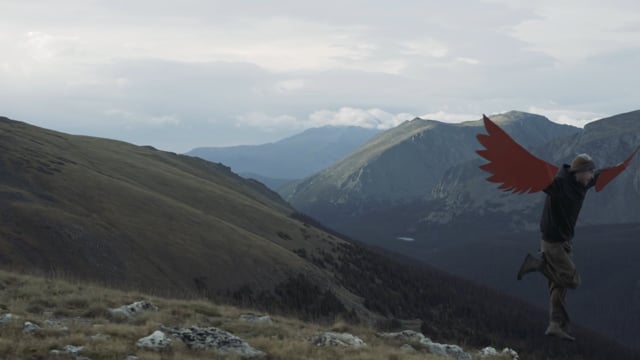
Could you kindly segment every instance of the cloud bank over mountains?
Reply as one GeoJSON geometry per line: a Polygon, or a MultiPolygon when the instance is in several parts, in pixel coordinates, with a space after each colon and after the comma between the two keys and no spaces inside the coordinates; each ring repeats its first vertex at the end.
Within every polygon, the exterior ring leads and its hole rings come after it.
{"type": "Polygon", "coordinates": [[[136,2],[61,0],[54,11],[44,11],[43,4],[8,1],[0,5],[5,20],[0,25],[0,47],[5,55],[0,62],[0,106],[4,115],[59,130],[109,137],[181,152],[198,145],[226,145],[272,141],[304,128],[327,125],[354,125],[384,129],[416,116],[451,121],[479,119],[481,114],[515,109],[537,112],[556,121],[580,126],[597,118],[635,109],[640,93],[636,65],[640,59],[640,4],[618,0],[604,6],[595,1],[550,2],[472,1],[450,4],[434,1],[407,1],[402,6],[361,1],[293,4],[282,1],[229,3],[192,0],[185,2],[136,2]]]}

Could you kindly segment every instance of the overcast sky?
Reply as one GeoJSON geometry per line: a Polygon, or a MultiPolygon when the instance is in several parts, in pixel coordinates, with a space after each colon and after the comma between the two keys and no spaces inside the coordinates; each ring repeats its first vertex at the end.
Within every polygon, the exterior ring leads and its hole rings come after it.
{"type": "Polygon", "coordinates": [[[475,120],[486,114],[518,109],[544,115],[555,121],[581,126],[595,119],[640,108],[640,2],[580,0],[402,1],[239,1],[185,0],[178,1],[96,0],[20,1],[0,0],[0,115],[65,132],[113,138],[182,153],[198,146],[219,146],[270,142],[311,127],[327,125],[358,125],[385,129],[417,116],[444,121],[475,120]]]}

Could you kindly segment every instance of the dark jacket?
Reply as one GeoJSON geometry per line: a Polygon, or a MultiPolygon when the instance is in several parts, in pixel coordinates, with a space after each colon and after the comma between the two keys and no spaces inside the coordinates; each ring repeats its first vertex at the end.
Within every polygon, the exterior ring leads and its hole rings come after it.
{"type": "Polygon", "coordinates": [[[599,175],[599,171],[594,175],[593,179],[586,187],[577,181],[574,174],[569,171],[570,166],[565,164],[561,168],[551,184],[543,190],[547,195],[540,224],[540,229],[544,240],[550,242],[559,242],[570,241],[574,235],[574,230],[587,190],[594,186],[599,175]]]}

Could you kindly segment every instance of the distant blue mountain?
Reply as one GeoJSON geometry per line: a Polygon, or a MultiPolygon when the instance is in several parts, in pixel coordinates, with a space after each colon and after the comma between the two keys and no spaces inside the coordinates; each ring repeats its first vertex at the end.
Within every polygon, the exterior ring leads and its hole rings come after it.
{"type": "Polygon", "coordinates": [[[244,176],[269,178],[283,180],[300,179],[309,176],[341,159],[382,131],[352,126],[337,127],[333,126],[324,127],[308,129],[300,133],[273,143],[258,145],[249,145],[226,147],[202,147],[191,150],[186,155],[199,157],[209,161],[222,163],[230,167],[235,172],[244,176]]]}

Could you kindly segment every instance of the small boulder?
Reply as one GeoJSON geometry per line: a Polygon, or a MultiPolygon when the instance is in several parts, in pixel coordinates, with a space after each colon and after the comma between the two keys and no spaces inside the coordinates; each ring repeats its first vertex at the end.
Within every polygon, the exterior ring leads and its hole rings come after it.
{"type": "Polygon", "coordinates": [[[6,313],[2,315],[0,315],[0,326],[5,325],[12,322],[13,321],[18,317],[10,313],[6,313]]]}
{"type": "Polygon", "coordinates": [[[514,350],[509,348],[505,348],[502,350],[502,354],[505,355],[510,356],[512,360],[519,360],[519,354],[514,350]]]}
{"type": "Polygon", "coordinates": [[[266,315],[244,314],[239,316],[239,320],[242,321],[255,324],[272,324],[273,322],[271,317],[267,315],[266,315]]]}
{"type": "Polygon", "coordinates": [[[317,346],[338,346],[353,347],[357,348],[359,347],[366,346],[366,343],[361,339],[351,334],[347,333],[326,332],[321,334],[314,336],[310,339],[310,342],[317,346]]]}
{"type": "Polygon", "coordinates": [[[400,347],[400,350],[405,353],[416,353],[417,351],[414,347],[408,344],[405,344],[400,347]]]}
{"type": "Polygon", "coordinates": [[[431,353],[442,356],[447,356],[453,358],[457,360],[472,360],[471,354],[466,353],[459,345],[453,345],[436,343],[432,343],[428,344],[428,348],[431,353]]]}
{"type": "Polygon", "coordinates": [[[57,332],[65,334],[69,334],[69,329],[67,325],[63,322],[58,320],[45,320],[44,322],[44,326],[48,329],[53,330],[57,332]]]}
{"type": "Polygon", "coordinates": [[[109,309],[109,313],[115,317],[128,318],[133,318],[145,312],[150,310],[157,311],[157,307],[148,301],[139,301],[128,305],[124,305],[116,308],[109,309]]]}
{"type": "Polygon", "coordinates": [[[146,337],[140,338],[137,342],[137,347],[144,349],[156,351],[162,351],[170,348],[171,344],[171,339],[167,337],[165,333],[161,331],[157,330],[150,335],[146,337]]]}
{"type": "Polygon", "coordinates": [[[187,328],[171,328],[163,327],[162,329],[180,340],[192,349],[214,349],[219,355],[239,355],[244,358],[252,358],[265,356],[265,353],[254,348],[242,339],[226,331],[214,327],[202,328],[194,326],[187,328]]]}
{"type": "Polygon", "coordinates": [[[379,336],[386,339],[390,339],[397,340],[410,343],[420,343],[426,339],[427,339],[423,334],[412,330],[404,330],[399,332],[381,333],[376,334],[379,336]]]}
{"type": "Polygon", "coordinates": [[[67,345],[61,350],[55,349],[50,351],[50,355],[57,356],[71,357],[75,360],[91,360],[90,358],[83,356],[82,357],[79,353],[85,348],[82,346],[67,345]]]}
{"type": "Polygon", "coordinates": [[[481,349],[478,354],[481,359],[488,358],[486,357],[496,356],[498,355],[498,351],[495,348],[491,347],[484,347],[486,348],[481,349]]]}
{"type": "Polygon", "coordinates": [[[40,332],[41,331],[41,327],[38,325],[34,323],[27,321],[24,323],[23,332],[25,334],[35,334],[40,332]]]}

